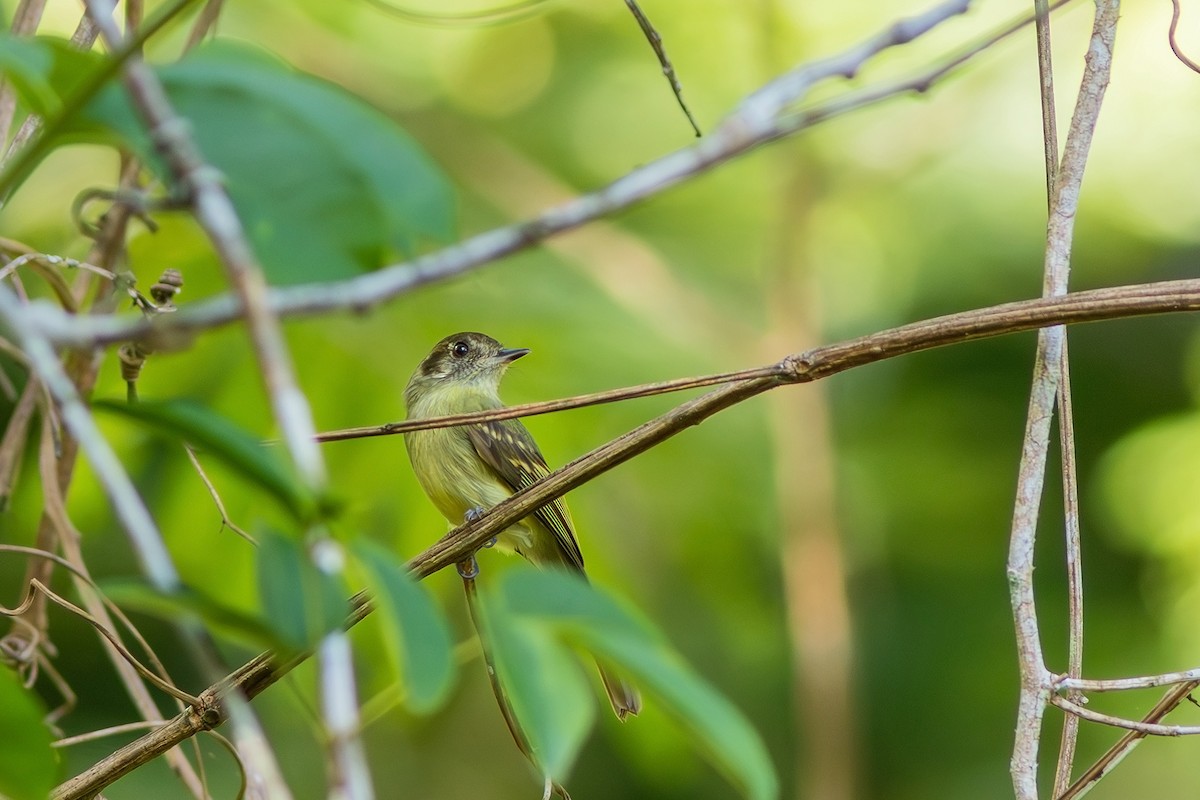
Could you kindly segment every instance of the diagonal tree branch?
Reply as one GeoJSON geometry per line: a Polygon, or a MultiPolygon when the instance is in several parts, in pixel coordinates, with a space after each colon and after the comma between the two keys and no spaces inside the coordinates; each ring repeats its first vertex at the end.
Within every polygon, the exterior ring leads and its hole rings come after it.
{"type": "MultiPolygon", "coordinates": [[[[800,112],[790,112],[818,83],[856,75],[870,59],[887,50],[910,42],[969,9],[967,0],[951,0],[915,17],[888,26],[874,36],[834,56],[798,66],[748,96],[710,133],[696,143],[638,168],[602,188],[546,210],[532,219],[481,233],[448,248],[348,280],[275,288],[265,297],[270,309],[283,318],[343,311],[361,313],[399,295],[433,282],[450,279],[652,197],[766,144],[814,126],[839,115],[909,92],[924,92],[979,53],[1033,21],[1034,15],[1027,15],[944,62],[909,79],[816,104],[800,112]]],[[[59,346],[93,346],[140,338],[170,337],[223,325],[241,318],[243,311],[239,299],[228,295],[192,304],[167,319],[150,322],[136,318],[74,319],[48,306],[37,305],[34,320],[45,336],[59,346]]],[[[1069,0],[1058,0],[1051,8],[1058,8],[1069,0]]]]}
{"type": "MultiPolygon", "coordinates": [[[[812,382],[857,367],[915,352],[1054,325],[1078,323],[1144,315],[1200,310],[1200,278],[1120,287],[1010,303],[927,320],[786,356],[771,368],[771,373],[727,385],[686,403],[584,455],[498,505],[473,522],[457,528],[409,561],[409,569],[418,577],[425,577],[462,559],[499,532],[556,497],[719,412],[746,399],[783,385],[812,382]]],[[[223,697],[234,690],[251,699],[309,656],[304,654],[285,662],[266,652],[199,695],[202,706],[189,709],[155,731],[117,751],[56,789],[53,800],[73,800],[91,796],[123,775],[198,732],[220,725],[225,719],[223,697]]],[[[366,597],[358,596],[349,624],[354,624],[371,612],[366,597]]]]}

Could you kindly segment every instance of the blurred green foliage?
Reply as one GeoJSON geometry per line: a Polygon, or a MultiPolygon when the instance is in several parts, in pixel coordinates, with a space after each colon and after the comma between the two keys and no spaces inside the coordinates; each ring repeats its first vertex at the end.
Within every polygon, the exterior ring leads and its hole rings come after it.
{"type": "MultiPolygon", "coordinates": [[[[534,350],[506,379],[506,399],[515,403],[762,363],[816,342],[782,340],[772,328],[773,305],[814,322],[816,340],[829,341],[943,313],[1038,294],[1045,207],[1033,34],[998,45],[926,96],[898,98],[756,152],[603,223],[362,315],[290,322],[286,333],[321,430],[399,420],[406,377],[434,340],[470,328],[534,350]]],[[[853,636],[855,798],[1011,797],[1007,771],[1018,685],[1004,565],[1034,339],[1024,335],[910,356],[783,392],[819,392],[829,408],[837,509],[853,636]]],[[[457,185],[464,236],[520,218],[691,142],[654,59],[621,2],[559,0],[510,25],[432,28],[394,19],[370,4],[233,0],[222,12],[220,36],[250,42],[361,97],[401,123],[457,185]]],[[[807,797],[803,736],[782,570],[775,455],[786,448],[760,399],[732,409],[570,494],[592,580],[629,599],[696,668],[750,717],[769,747],[788,796],[807,797]]],[[[1102,323],[1070,332],[1082,500],[1087,621],[1085,673],[1102,678],[1170,671],[1200,664],[1197,522],[1191,504],[1195,471],[1197,327],[1187,316],[1102,323]]],[[[1191,131],[1200,85],[1162,43],[1169,9],[1130,5],[1121,21],[1113,82],[1101,117],[1078,222],[1072,285],[1079,288],[1191,276],[1200,252],[1200,174],[1191,131]]],[[[703,128],[789,64],[837,51],[925,4],[645,0],[703,128]]],[[[533,778],[510,742],[477,659],[469,662],[444,712],[421,718],[399,709],[375,719],[365,733],[380,796],[530,796],[533,778]]],[[[209,496],[177,445],[105,419],[188,582],[245,611],[257,606],[254,548],[222,528],[209,496]]],[[[625,726],[603,716],[569,783],[575,798],[718,798],[733,794],[655,706],[625,726]]],[[[362,532],[407,557],[440,536],[445,524],[423,497],[393,436],[326,445],[335,492],[347,503],[340,533],[362,532]]],[[[193,399],[264,438],[275,434],[245,334],[229,327],[200,337],[183,353],[154,355],[138,384],[144,399],[193,399]]],[[[88,245],[69,226],[68,207],[80,189],[112,183],[117,161],[111,151],[81,145],[56,152],[0,214],[0,230],[44,251],[81,258],[88,245]]],[[[323,795],[310,666],[254,701],[299,799],[323,795]]],[[[131,711],[88,627],[54,613],[59,668],[84,701],[62,724],[73,734],[129,720],[131,711]]],[[[145,287],[167,266],[184,272],[183,304],[226,290],[219,266],[191,221],[165,214],[155,235],[135,227],[128,264],[145,287]]],[[[555,466],[671,407],[671,397],[540,416],[527,423],[555,466]]],[[[1200,791],[1194,741],[1146,742],[1091,794],[1098,799],[1200,791]]],[[[1048,476],[1037,575],[1042,631],[1052,669],[1066,668],[1066,620],[1058,478],[1048,476]]],[[[71,485],[70,508],[97,576],[134,576],[136,562],[85,464],[71,485]]],[[[883,55],[857,82],[904,74],[1004,19],[1011,9],[985,5],[910,47],[883,55]]],[[[1054,18],[1061,130],[1066,127],[1090,21],[1084,3],[1054,18]]],[[[288,518],[220,462],[204,461],[233,519],[246,526],[285,526],[288,518]]],[[[390,658],[380,620],[371,617],[353,632],[364,699],[387,690],[390,658]]],[[[30,545],[41,506],[32,452],[0,539],[30,545]]],[[[185,796],[159,762],[105,791],[110,799],[185,796]]],[[[456,576],[438,573],[427,581],[464,641],[470,636],[456,576]]],[[[139,617],[183,686],[201,685],[166,627],[139,617]]],[[[200,739],[217,796],[235,783],[224,751],[200,739]]],[[[1096,698],[1097,709],[1139,716],[1156,693],[1096,698]]],[[[175,59],[188,28],[175,25],[149,44],[151,59],[175,59]]],[[[75,3],[50,3],[46,33],[69,33],[79,13],[75,3]]],[[[113,740],[68,749],[67,772],[74,774],[113,747],[113,740]]],[[[1085,726],[1078,762],[1097,756],[1117,734],[1085,726]]],[[[95,396],[120,399],[125,389],[110,359],[95,396]]],[[[1053,763],[1058,714],[1048,712],[1041,763],[1053,763]]],[[[0,559],[0,586],[17,586],[24,563],[0,559]]],[[[483,581],[507,568],[498,555],[483,554],[483,581]]],[[[1170,721],[1195,724],[1198,711],[1183,707],[1170,721]]],[[[254,653],[229,645],[231,663],[254,653]]]]}

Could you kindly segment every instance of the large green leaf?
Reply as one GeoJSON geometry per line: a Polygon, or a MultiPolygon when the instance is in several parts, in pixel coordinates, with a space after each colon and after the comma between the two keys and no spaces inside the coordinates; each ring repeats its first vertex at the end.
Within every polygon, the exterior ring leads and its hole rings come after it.
{"type": "Polygon", "coordinates": [[[39,137],[30,140],[5,166],[0,176],[0,194],[8,193],[29,175],[40,159],[54,146],[75,142],[85,142],[116,146],[121,140],[120,134],[104,121],[85,112],[86,107],[104,108],[132,120],[132,111],[120,86],[111,79],[116,70],[110,59],[97,53],[81,51],[65,39],[52,37],[16,38],[0,34],[0,72],[14,88],[26,111],[40,115],[46,122],[39,137]]]}
{"type": "Polygon", "coordinates": [[[0,35],[0,74],[11,83],[20,97],[37,113],[43,116],[55,115],[62,109],[61,87],[56,89],[52,76],[58,54],[54,46],[43,40],[33,40],[0,35]]]}
{"type": "MultiPolygon", "coordinates": [[[[203,157],[223,173],[224,183],[270,277],[277,282],[299,282],[337,278],[380,266],[394,250],[411,255],[422,240],[448,241],[453,235],[454,200],[447,180],[413,140],[388,118],[335,86],[293,70],[265,52],[242,45],[217,42],[201,48],[178,63],[159,68],[158,73],[178,114],[187,118],[203,157]]],[[[88,108],[88,116],[120,130],[135,149],[152,164],[160,164],[149,141],[126,107],[99,101],[88,108]]]]}
{"type": "Polygon", "coordinates": [[[682,728],[698,742],[716,764],[751,800],[771,800],[779,795],[778,780],[764,745],[753,727],[733,705],[698,676],[656,630],[579,577],[561,571],[514,569],[506,574],[499,588],[501,605],[513,615],[548,626],[565,639],[574,642],[633,679],[647,697],[647,702],[658,704],[681,724],[682,728]]]}
{"type": "MultiPolygon", "coordinates": [[[[411,137],[387,117],[334,85],[294,70],[267,53],[243,44],[215,42],[198,49],[179,62],[156,68],[176,112],[188,120],[189,129],[205,160],[222,172],[225,186],[272,282],[290,283],[334,279],[381,266],[395,253],[412,255],[423,241],[448,241],[454,236],[454,197],[448,180],[411,137]]],[[[70,115],[57,130],[58,142],[84,141],[111,145],[119,138],[167,181],[170,176],[121,86],[110,80],[83,105],[72,102],[77,90],[101,76],[107,62],[103,55],[78,52],[63,39],[20,40],[0,37],[0,66],[32,109],[51,116],[70,115]]]]}
{"type": "Polygon", "coordinates": [[[343,625],[350,611],[343,584],[337,577],[318,570],[300,545],[287,536],[269,530],[260,533],[257,564],[258,589],[262,616],[280,640],[296,650],[308,650],[327,633],[343,625]]]}
{"type": "Polygon", "coordinates": [[[353,545],[353,552],[369,575],[375,607],[384,620],[384,636],[389,651],[404,681],[406,704],[414,712],[427,713],[437,708],[447,696],[455,674],[451,636],[445,618],[427,593],[410,575],[394,554],[366,539],[360,539],[353,545]]]}
{"type": "Polygon", "coordinates": [[[320,500],[299,479],[277,454],[249,434],[224,418],[196,403],[184,400],[129,402],[98,401],[93,404],[95,409],[129,418],[155,431],[179,438],[206,454],[212,455],[245,478],[273,495],[300,521],[307,522],[320,512],[331,510],[333,503],[320,500]]]}
{"type": "Polygon", "coordinates": [[[22,685],[16,673],[5,665],[0,665],[0,729],[3,733],[3,744],[0,748],[0,795],[14,800],[45,800],[54,784],[58,773],[58,758],[51,746],[52,737],[43,720],[45,711],[32,692],[22,685]]]}
{"type": "Polygon", "coordinates": [[[532,615],[514,613],[499,593],[486,591],[474,609],[482,624],[481,634],[508,703],[543,775],[560,784],[564,782],[594,720],[595,704],[589,687],[576,660],[555,632],[532,615]]]}

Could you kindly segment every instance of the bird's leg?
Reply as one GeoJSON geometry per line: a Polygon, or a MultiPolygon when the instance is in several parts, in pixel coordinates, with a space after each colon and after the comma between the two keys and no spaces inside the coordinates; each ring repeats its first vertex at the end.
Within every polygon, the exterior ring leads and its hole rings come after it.
{"type": "MultiPolygon", "coordinates": [[[[467,510],[464,516],[464,521],[468,524],[476,521],[484,516],[486,509],[477,506],[467,510]]],[[[482,545],[483,548],[491,548],[497,543],[497,537],[493,536],[487,542],[482,545]]]]}
{"type": "MultiPolygon", "coordinates": [[[[471,581],[479,575],[479,568],[473,552],[471,555],[457,562],[456,569],[464,582],[471,581]]],[[[464,515],[464,524],[469,524],[475,522],[484,516],[486,510],[479,506],[467,509],[464,515]]],[[[493,547],[496,542],[496,536],[487,541],[482,547],[493,547]]]]}
{"type": "Polygon", "coordinates": [[[472,581],[479,575],[479,569],[474,553],[456,563],[456,570],[464,582],[468,581],[472,581]]]}

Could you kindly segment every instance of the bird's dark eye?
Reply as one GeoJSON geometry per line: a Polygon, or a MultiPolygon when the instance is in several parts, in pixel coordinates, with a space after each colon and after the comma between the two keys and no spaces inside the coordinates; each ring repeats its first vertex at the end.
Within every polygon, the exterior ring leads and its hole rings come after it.
{"type": "Polygon", "coordinates": [[[468,354],[470,348],[466,342],[461,341],[454,343],[451,349],[453,355],[457,357],[462,357],[468,354]]]}

